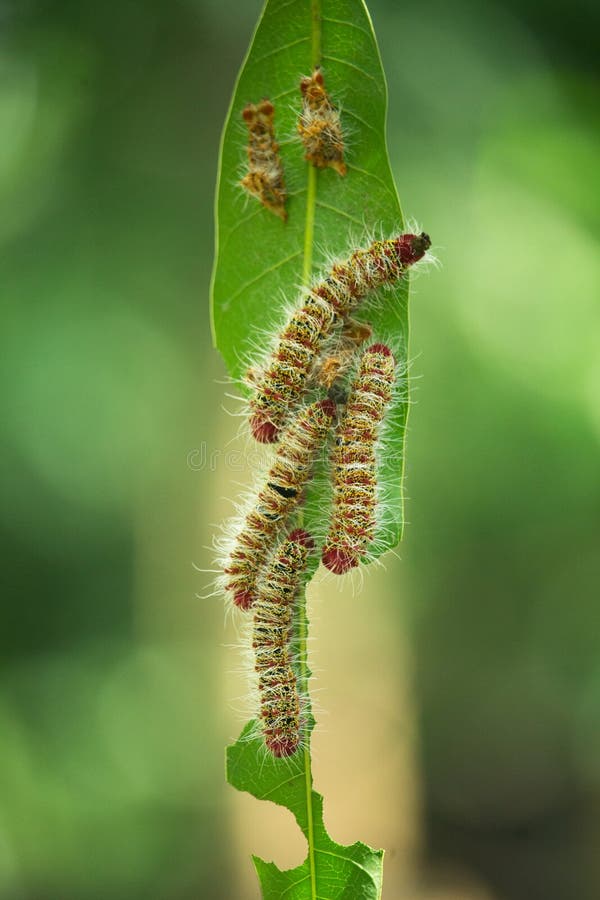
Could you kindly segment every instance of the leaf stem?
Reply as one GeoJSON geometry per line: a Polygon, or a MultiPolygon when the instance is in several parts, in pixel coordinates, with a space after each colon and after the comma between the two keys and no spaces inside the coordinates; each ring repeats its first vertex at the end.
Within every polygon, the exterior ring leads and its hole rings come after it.
{"type": "Polygon", "coordinates": [[[321,50],[321,0],[311,0],[311,26],[312,48],[312,64],[313,68],[320,64],[321,50]]]}
{"type": "Polygon", "coordinates": [[[307,199],[304,242],[304,254],[302,280],[303,286],[306,287],[310,284],[312,272],[312,263],[314,236],[314,227],[316,202],[317,171],[314,167],[310,166],[308,171],[307,199]]]}
{"type": "MultiPolygon", "coordinates": [[[[316,878],[314,827],[312,796],[312,769],[310,740],[312,724],[308,723],[306,731],[306,738],[303,751],[303,759],[305,779],[307,822],[307,838],[312,900],[316,900],[317,895],[316,878]]],[[[317,171],[311,165],[308,169],[307,201],[305,227],[303,271],[302,280],[303,284],[306,288],[311,282],[314,236],[314,225],[316,202],[317,171]]],[[[299,670],[301,693],[309,699],[308,682],[310,674],[307,657],[308,621],[306,611],[306,584],[298,605],[299,670]]],[[[308,699],[308,711],[312,720],[312,710],[308,699]]],[[[313,8],[317,5],[313,1],[313,8]]]]}
{"type": "MultiPolygon", "coordinates": [[[[308,854],[312,900],[317,899],[314,824],[312,788],[313,783],[310,739],[312,726],[308,724],[303,752],[306,798],[308,854]]],[[[302,281],[305,288],[310,284],[312,273],[314,234],[317,188],[317,169],[308,165],[306,214],[304,236],[304,251],[302,281]]],[[[302,693],[309,699],[308,683],[310,674],[307,657],[308,621],[306,611],[306,585],[299,605],[298,620],[300,684],[302,693]]],[[[321,0],[311,0],[311,60],[313,69],[320,63],[321,51],[321,0]]],[[[312,712],[309,701],[309,714],[312,720],[312,712]]]]}

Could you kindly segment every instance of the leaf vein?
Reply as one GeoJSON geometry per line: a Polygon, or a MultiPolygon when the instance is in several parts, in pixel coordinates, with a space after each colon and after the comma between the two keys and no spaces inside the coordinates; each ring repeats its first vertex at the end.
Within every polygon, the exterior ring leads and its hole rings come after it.
{"type": "Polygon", "coordinates": [[[311,38],[304,36],[286,44],[275,48],[262,56],[254,58],[251,62],[252,65],[257,65],[270,57],[284,52],[297,45],[308,42],[311,38]]]}
{"type": "Polygon", "coordinates": [[[280,896],[282,897],[298,885],[310,879],[310,874],[308,874],[296,882],[293,883],[283,890],[280,896]]]}
{"type": "Polygon", "coordinates": [[[327,855],[350,863],[365,874],[371,881],[373,878],[372,874],[363,866],[351,857],[349,856],[344,856],[338,853],[335,853],[316,847],[315,852],[323,855],[327,855]]]}
{"type": "Polygon", "coordinates": [[[239,228],[243,226],[250,221],[256,217],[262,211],[262,207],[256,207],[249,215],[244,218],[240,219],[228,230],[227,235],[222,247],[222,252],[223,252],[230,238],[235,232],[239,228]]]}
{"type": "Polygon", "coordinates": [[[293,94],[299,93],[299,88],[295,87],[286,90],[270,98],[273,103],[288,95],[293,94]]]}
{"type": "Polygon", "coordinates": [[[242,284],[239,289],[230,295],[226,304],[224,304],[224,308],[230,304],[230,302],[242,293],[248,288],[272,272],[276,270],[290,261],[301,255],[301,251],[299,250],[269,267],[261,271],[257,276],[242,284]]]}
{"type": "Polygon", "coordinates": [[[339,58],[324,54],[322,58],[333,62],[348,66],[348,67],[352,68],[372,81],[380,92],[381,90],[380,86],[375,77],[360,67],[348,60],[339,58]]]}
{"type": "Polygon", "coordinates": [[[364,126],[372,131],[379,136],[379,131],[372,125],[357,114],[350,110],[344,107],[344,116],[350,116],[359,122],[364,126]]]}
{"type": "Polygon", "coordinates": [[[368,31],[355,23],[348,21],[335,18],[327,17],[323,16],[322,21],[334,24],[342,25],[356,29],[370,38],[371,36],[368,31]]]}
{"type": "Polygon", "coordinates": [[[289,6],[294,4],[297,3],[297,0],[288,0],[288,2],[283,3],[277,8],[276,12],[278,13],[289,6]]]}
{"type": "Polygon", "coordinates": [[[365,224],[360,220],[346,212],[336,207],[323,202],[324,201],[317,200],[316,202],[319,207],[326,209],[348,219],[362,228],[365,224]]]}
{"type": "Polygon", "coordinates": [[[361,174],[361,175],[369,177],[379,182],[394,199],[396,199],[394,192],[390,188],[388,184],[381,178],[373,172],[363,169],[352,164],[348,163],[347,165],[348,169],[355,171],[361,174]]]}
{"type": "Polygon", "coordinates": [[[260,799],[266,799],[271,794],[291,783],[298,778],[302,779],[304,773],[300,772],[285,781],[280,782],[276,785],[272,789],[261,795],[260,799]]]}

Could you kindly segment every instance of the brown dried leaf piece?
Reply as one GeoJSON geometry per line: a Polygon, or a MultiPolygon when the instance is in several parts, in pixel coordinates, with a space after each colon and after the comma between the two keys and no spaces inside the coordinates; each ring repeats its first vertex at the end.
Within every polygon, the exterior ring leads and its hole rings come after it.
{"type": "Polygon", "coordinates": [[[240,183],[245,190],[260,201],[263,205],[285,221],[288,217],[285,210],[286,192],[281,159],[279,155],[279,146],[275,140],[274,131],[274,106],[267,98],[256,105],[250,103],[244,108],[242,115],[248,128],[249,138],[247,150],[249,165],[249,170],[240,183]]]}
{"type": "Polygon", "coordinates": [[[339,111],[332,103],[324,86],[324,80],[320,67],[316,67],[312,75],[301,80],[300,87],[303,97],[303,106],[298,125],[298,131],[301,136],[305,149],[305,158],[317,168],[333,167],[341,176],[345,176],[347,169],[343,159],[344,143],[339,111]]]}

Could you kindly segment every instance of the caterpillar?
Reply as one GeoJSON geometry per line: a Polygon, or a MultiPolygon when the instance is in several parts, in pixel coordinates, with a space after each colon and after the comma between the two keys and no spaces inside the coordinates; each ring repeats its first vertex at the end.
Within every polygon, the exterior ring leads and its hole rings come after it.
{"type": "Polygon", "coordinates": [[[256,105],[250,103],[243,109],[242,116],[248,128],[249,138],[247,150],[249,170],[239,183],[249,194],[255,197],[266,207],[285,221],[288,217],[285,209],[286,193],[281,159],[279,155],[279,147],[275,140],[274,131],[274,107],[270,100],[265,99],[256,105]]]}
{"type": "Polygon", "coordinates": [[[374,537],[376,522],[376,491],[377,487],[375,450],[379,427],[392,396],[395,374],[395,361],[391,350],[385,344],[375,343],[363,353],[356,377],[350,387],[345,410],[337,425],[335,445],[331,455],[331,465],[333,481],[333,510],[328,534],[322,550],[322,563],[335,574],[342,574],[357,565],[374,537]]]}
{"type": "Polygon", "coordinates": [[[299,402],[318,354],[336,325],[350,316],[369,293],[386,285],[391,285],[404,275],[407,269],[422,258],[431,245],[430,237],[423,232],[419,234],[406,233],[390,239],[375,241],[365,248],[354,251],[347,260],[335,264],[324,278],[311,287],[301,307],[295,310],[279,336],[274,351],[263,370],[250,370],[247,376],[248,382],[256,389],[250,401],[250,430],[257,441],[264,443],[277,442],[281,429],[290,413],[299,402]]]}
{"type": "Polygon", "coordinates": [[[286,517],[297,503],[317,455],[325,443],[336,413],[336,404],[327,397],[304,408],[290,425],[279,443],[275,459],[259,492],[253,508],[247,515],[224,568],[225,588],[233,593],[233,604],[244,610],[248,609],[254,604],[258,576],[268,557],[270,549],[286,517]]]}
{"type": "Polygon", "coordinates": [[[298,131],[305,147],[305,158],[314,166],[320,168],[331,167],[343,176],[347,173],[347,168],[343,158],[344,154],[344,141],[339,112],[332,103],[324,86],[324,79],[320,67],[316,67],[311,76],[302,78],[300,85],[303,101],[302,109],[298,123],[298,131]]]}
{"type": "Polygon", "coordinates": [[[314,547],[314,542],[306,531],[297,528],[281,543],[261,582],[254,605],[252,640],[258,684],[261,729],[267,749],[276,757],[291,756],[298,748],[301,731],[301,706],[296,675],[293,666],[292,646],[294,605],[309,553],[314,547]]]}

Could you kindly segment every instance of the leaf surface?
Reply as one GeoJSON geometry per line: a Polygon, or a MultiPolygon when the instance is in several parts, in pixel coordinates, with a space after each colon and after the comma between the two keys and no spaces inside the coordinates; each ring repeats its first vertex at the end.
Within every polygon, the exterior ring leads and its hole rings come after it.
{"type": "Polygon", "coordinates": [[[229,783],[240,790],[247,791],[259,799],[266,799],[286,807],[292,812],[313,850],[313,877],[310,854],[301,866],[282,872],[274,863],[253,857],[265,900],[279,900],[284,897],[290,900],[348,900],[378,900],[381,895],[383,850],[375,851],[360,841],[348,846],[341,846],[330,839],[323,822],[323,797],[308,787],[303,756],[300,752],[288,760],[276,760],[265,753],[261,740],[251,737],[256,724],[252,722],[246,726],[237,742],[227,750],[227,771],[229,783]]]}
{"type": "MultiPolygon", "coordinates": [[[[388,160],[385,135],[387,97],[385,81],[370,18],[362,0],[267,0],[238,80],[223,133],[216,206],[217,246],[212,288],[212,324],[214,340],[233,379],[242,380],[250,363],[261,361],[272,337],[284,324],[301,287],[325,272],[332,257],[345,258],[356,247],[368,245],[374,237],[396,235],[403,230],[402,215],[388,160]],[[286,223],[244,193],[238,183],[245,173],[247,133],[241,114],[245,106],[267,97],[275,105],[275,130],[282,157],[288,194],[286,223]],[[332,169],[315,170],[306,162],[296,126],[301,108],[300,80],[321,64],[328,94],[340,108],[346,139],[347,176],[342,177],[332,169]]],[[[378,900],[382,892],[382,854],[360,842],[344,847],[331,840],[324,827],[322,797],[312,789],[309,722],[306,749],[285,761],[269,757],[252,721],[227,751],[227,776],[232,786],[290,809],[307,839],[308,857],[300,867],[283,872],[272,862],[254,860],[266,900],[378,900]]],[[[378,480],[385,486],[387,515],[377,536],[378,554],[398,543],[402,528],[402,475],[407,396],[399,392],[391,412],[385,456],[380,461],[378,480]]],[[[392,342],[402,364],[408,341],[408,280],[403,280],[373,303],[365,303],[358,316],[373,326],[373,340],[392,342]]],[[[313,534],[321,534],[329,497],[326,479],[317,479],[305,508],[305,525],[313,534]]],[[[307,687],[306,642],[301,643],[301,685],[307,687]]]]}
{"type": "MultiPolygon", "coordinates": [[[[307,273],[312,281],[327,268],[332,257],[346,258],[354,248],[368,245],[374,236],[390,236],[403,230],[402,214],[388,159],[386,135],[387,88],[368,11],[361,0],[268,0],[237,81],[222,138],[216,207],[217,243],[212,289],[212,323],[214,340],[233,378],[242,380],[250,363],[262,360],[273,336],[281,329],[307,273]],[[280,146],[289,198],[286,224],[238,186],[245,172],[247,135],[241,112],[248,102],[255,103],[267,96],[275,106],[275,133],[280,146]],[[301,107],[300,78],[311,73],[317,61],[322,65],[327,92],[341,110],[342,125],[348,134],[346,158],[349,173],[343,178],[334,169],[315,170],[305,161],[303,148],[297,134],[297,120],[301,107]]],[[[385,456],[380,461],[379,480],[385,491],[385,516],[378,531],[376,556],[395,546],[401,538],[403,522],[402,488],[404,441],[408,399],[406,390],[398,393],[388,419],[385,456]]],[[[391,341],[396,351],[400,348],[399,368],[405,365],[408,340],[408,281],[404,278],[394,288],[363,304],[357,317],[372,324],[374,340],[391,341]]],[[[311,527],[310,507],[321,512],[329,502],[325,491],[310,504],[306,525],[311,527]]],[[[323,525],[314,518],[318,535],[323,525]]]]}

